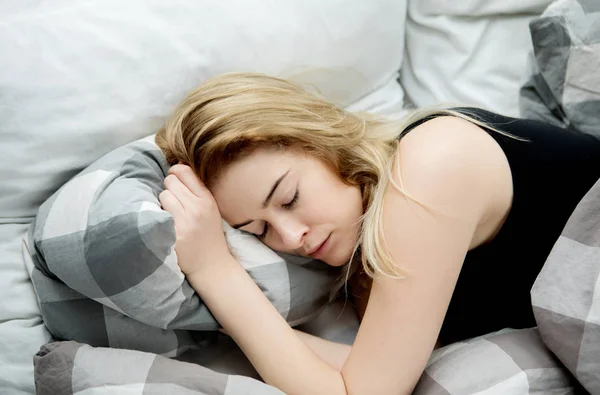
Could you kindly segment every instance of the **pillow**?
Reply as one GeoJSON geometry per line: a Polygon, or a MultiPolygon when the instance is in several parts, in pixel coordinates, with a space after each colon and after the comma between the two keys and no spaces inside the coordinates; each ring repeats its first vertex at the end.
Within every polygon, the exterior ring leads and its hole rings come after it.
{"type": "MultiPolygon", "coordinates": [[[[41,206],[38,214],[31,226],[26,243],[28,266],[46,326],[56,339],[75,340],[93,345],[132,349],[173,356],[197,346],[198,342],[210,338],[210,334],[189,331],[215,331],[219,326],[180,272],[174,250],[175,236],[173,221],[169,213],[161,209],[158,197],[169,166],[151,136],[115,150],[101,158],[70,181],[41,206]]],[[[312,259],[278,255],[253,236],[225,225],[226,238],[232,251],[282,315],[293,325],[304,322],[319,312],[327,302],[338,271],[312,259]]]]}
{"type": "Polygon", "coordinates": [[[111,150],[157,131],[166,118],[189,91],[211,76],[229,71],[252,71],[293,78],[302,83],[313,85],[325,96],[341,105],[391,116],[401,110],[403,93],[396,79],[402,62],[406,0],[388,0],[331,2],[316,0],[261,1],[225,0],[220,1],[152,0],[52,0],[44,1],[2,0],[0,6],[0,140],[0,220],[13,222],[34,216],[39,205],[74,175],[111,150]]]}
{"type": "Polygon", "coordinates": [[[418,395],[432,394],[457,395],[473,395],[477,394],[500,395],[510,394],[515,395],[544,395],[552,393],[569,394],[576,393],[575,385],[569,374],[544,345],[536,328],[516,330],[509,329],[447,346],[434,352],[413,394],[418,395]]]}
{"type": "Polygon", "coordinates": [[[449,103],[457,105],[471,105],[511,116],[519,116],[518,102],[521,79],[526,68],[527,55],[531,48],[531,42],[528,32],[528,23],[535,16],[539,15],[551,0],[502,0],[465,0],[461,1],[411,0],[408,4],[408,11],[406,31],[405,61],[401,71],[401,82],[408,100],[418,107],[449,103]]]}
{"type": "Polygon", "coordinates": [[[40,345],[49,341],[50,336],[43,323],[34,291],[23,263],[22,241],[27,232],[28,224],[0,224],[0,392],[11,394],[34,394],[32,357],[39,349],[40,345]]]}

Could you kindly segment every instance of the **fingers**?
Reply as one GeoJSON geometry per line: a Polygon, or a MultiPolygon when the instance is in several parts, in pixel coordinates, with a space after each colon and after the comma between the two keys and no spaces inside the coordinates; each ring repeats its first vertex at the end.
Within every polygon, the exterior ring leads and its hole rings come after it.
{"type": "Polygon", "coordinates": [[[164,182],[166,189],[172,193],[178,200],[181,205],[185,211],[190,210],[194,206],[198,204],[198,197],[190,191],[188,187],[186,187],[178,177],[174,175],[169,175],[165,178],[164,182]]]}
{"type": "Polygon", "coordinates": [[[175,196],[172,192],[168,190],[163,190],[159,195],[159,200],[163,209],[170,213],[173,217],[176,222],[185,215],[185,211],[179,200],[175,196]]]}
{"type": "Polygon", "coordinates": [[[169,173],[170,175],[174,175],[195,195],[199,197],[204,197],[207,193],[211,193],[208,190],[198,178],[191,168],[189,166],[180,164],[176,164],[170,168],[169,173]]]}

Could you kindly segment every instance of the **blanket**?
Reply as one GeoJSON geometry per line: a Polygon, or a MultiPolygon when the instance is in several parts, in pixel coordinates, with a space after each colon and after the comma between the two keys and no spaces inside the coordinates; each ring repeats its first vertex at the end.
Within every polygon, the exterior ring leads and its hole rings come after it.
{"type": "MultiPolygon", "coordinates": [[[[217,373],[195,364],[169,359],[153,354],[136,351],[100,348],[94,348],[74,341],[48,344],[35,356],[36,382],[39,395],[91,395],[111,393],[126,394],[130,393],[150,395],[156,394],[191,395],[209,394],[216,395],[243,394],[262,395],[281,394],[278,390],[250,377],[217,373]]],[[[568,374],[545,348],[536,329],[504,331],[459,343],[436,351],[415,390],[415,395],[524,394],[577,394],[577,387],[568,374]]]]}
{"type": "MultiPolygon", "coordinates": [[[[598,182],[580,202],[555,245],[532,289],[531,296],[535,316],[542,339],[588,392],[600,395],[600,186],[598,182]]],[[[529,23],[534,50],[531,55],[530,72],[526,83],[521,90],[521,115],[526,118],[532,118],[560,125],[576,133],[586,133],[600,138],[600,5],[597,0],[560,0],[553,3],[542,16],[529,23]]]]}

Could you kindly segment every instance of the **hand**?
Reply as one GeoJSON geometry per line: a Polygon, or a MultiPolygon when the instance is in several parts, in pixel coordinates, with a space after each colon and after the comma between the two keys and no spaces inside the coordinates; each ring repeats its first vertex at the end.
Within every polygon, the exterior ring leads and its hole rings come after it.
{"type": "Polygon", "coordinates": [[[172,215],[175,223],[176,241],[175,249],[179,266],[184,274],[188,277],[199,270],[218,263],[231,255],[227,246],[223,230],[221,217],[215,200],[210,192],[197,177],[189,166],[178,164],[172,167],[164,182],[166,189],[160,193],[159,198],[162,207],[172,215]]]}

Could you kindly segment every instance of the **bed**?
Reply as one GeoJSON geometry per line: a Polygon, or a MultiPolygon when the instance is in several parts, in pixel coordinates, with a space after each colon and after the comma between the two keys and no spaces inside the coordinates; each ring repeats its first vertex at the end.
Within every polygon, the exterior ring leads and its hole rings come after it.
{"type": "MultiPolygon", "coordinates": [[[[422,107],[442,102],[479,106],[508,115],[526,114],[565,123],[577,118],[569,113],[557,121],[555,112],[543,113],[546,108],[560,108],[563,102],[548,106],[549,96],[540,95],[540,82],[548,83],[536,63],[528,24],[551,3],[547,0],[510,1],[472,0],[456,3],[431,0],[392,0],[329,2],[292,0],[284,3],[266,0],[251,4],[234,0],[217,2],[145,1],[8,0],[0,4],[0,169],[0,325],[0,393],[5,394],[26,394],[37,393],[107,393],[107,382],[114,383],[113,393],[159,393],[184,388],[192,393],[242,393],[277,393],[261,382],[238,349],[222,336],[212,352],[177,349],[150,350],[135,345],[103,347],[103,343],[79,342],[50,343],[59,331],[48,331],[40,305],[40,289],[31,281],[34,266],[28,232],[41,205],[81,171],[114,150],[154,134],[167,115],[189,90],[210,76],[227,71],[255,71],[284,76],[310,86],[338,104],[355,111],[368,111],[391,118],[403,116],[410,106],[422,107]],[[100,355],[110,362],[117,353],[122,361],[139,363],[149,369],[123,375],[125,371],[101,369],[91,362],[100,355]],[[171,380],[150,374],[152,365],[163,367],[158,371],[175,372],[183,366],[187,362],[190,374],[211,378],[191,390],[185,375],[171,380]],[[62,358],[72,381],[52,388],[51,374],[39,366],[54,366],[62,358]]],[[[435,355],[416,392],[421,393],[537,393],[532,383],[547,382],[543,377],[551,377],[557,393],[572,393],[579,388],[561,362],[545,353],[523,357],[508,339],[542,350],[556,334],[532,329],[516,333],[508,331],[448,347],[435,355]],[[480,353],[513,362],[514,370],[486,381],[477,370],[459,384],[449,379],[480,353]]],[[[310,309],[288,321],[322,337],[350,343],[357,329],[357,318],[339,302],[310,309]]],[[[593,0],[578,3],[583,14],[596,13],[593,0]]],[[[568,1],[559,1],[552,16],[567,14],[571,8],[560,9],[568,1]]],[[[593,379],[583,379],[588,391],[600,391],[593,379]]],[[[77,327],[75,318],[65,321],[65,330],[77,327]]],[[[539,308],[551,310],[551,301],[545,300],[539,308]]],[[[45,301],[55,304],[65,293],[59,295],[45,301]]],[[[563,99],[570,102],[581,97],[575,94],[563,99]]]]}

